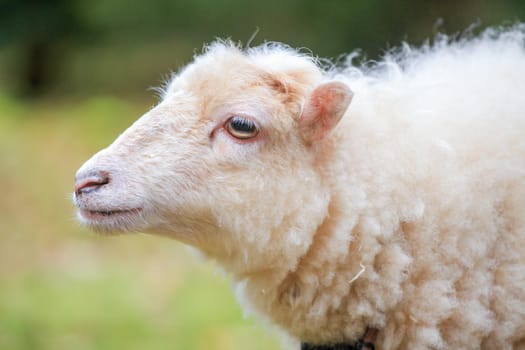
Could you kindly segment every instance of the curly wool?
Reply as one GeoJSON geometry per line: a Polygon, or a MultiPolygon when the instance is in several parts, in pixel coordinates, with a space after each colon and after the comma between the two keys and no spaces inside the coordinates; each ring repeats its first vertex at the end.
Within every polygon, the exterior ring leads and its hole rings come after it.
{"type": "Polygon", "coordinates": [[[322,161],[323,180],[330,187],[330,202],[325,219],[317,230],[307,251],[274,288],[273,300],[259,291],[272,289],[266,282],[245,280],[240,284],[239,293],[244,302],[301,339],[322,344],[357,339],[369,324],[381,329],[377,349],[513,349],[525,347],[525,191],[525,73],[524,33],[522,29],[500,32],[491,30],[476,38],[452,42],[443,37],[437,44],[419,49],[407,47],[372,67],[347,66],[329,71],[327,75],[349,85],[356,94],[347,113],[332,135],[336,149],[322,161]]]}

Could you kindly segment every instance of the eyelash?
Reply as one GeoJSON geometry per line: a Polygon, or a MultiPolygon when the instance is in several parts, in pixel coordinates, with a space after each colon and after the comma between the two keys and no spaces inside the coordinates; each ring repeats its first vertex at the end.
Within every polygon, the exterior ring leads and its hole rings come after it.
{"type": "Polygon", "coordinates": [[[259,134],[259,129],[256,123],[252,119],[238,115],[234,115],[226,121],[224,125],[224,129],[233,137],[240,140],[247,140],[255,137],[259,134]]]}

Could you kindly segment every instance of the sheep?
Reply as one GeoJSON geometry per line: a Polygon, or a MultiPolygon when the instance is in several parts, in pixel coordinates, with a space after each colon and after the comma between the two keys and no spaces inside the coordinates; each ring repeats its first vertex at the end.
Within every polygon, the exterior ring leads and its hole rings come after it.
{"type": "Polygon", "coordinates": [[[525,349],[525,28],[519,25],[508,29],[489,29],[476,36],[452,40],[444,36],[419,48],[404,45],[378,62],[355,66],[351,54],[345,63],[331,65],[281,44],[269,43],[247,49],[228,42],[216,41],[173,77],[163,90],[161,101],[107,147],[88,160],[76,173],[74,198],[80,222],[99,232],[138,231],[168,236],[197,248],[231,275],[238,299],[247,311],[278,327],[307,346],[354,343],[370,329],[377,331],[377,349],[525,349]]]}

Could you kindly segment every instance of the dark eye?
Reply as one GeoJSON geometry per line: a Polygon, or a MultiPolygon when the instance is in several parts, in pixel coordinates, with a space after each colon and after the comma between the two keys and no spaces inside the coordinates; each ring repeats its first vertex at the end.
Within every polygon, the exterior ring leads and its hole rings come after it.
{"type": "Polygon", "coordinates": [[[250,119],[240,116],[233,116],[225,123],[225,127],[228,132],[234,137],[238,139],[247,139],[255,137],[259,131],[255,123],[250,119]]]}

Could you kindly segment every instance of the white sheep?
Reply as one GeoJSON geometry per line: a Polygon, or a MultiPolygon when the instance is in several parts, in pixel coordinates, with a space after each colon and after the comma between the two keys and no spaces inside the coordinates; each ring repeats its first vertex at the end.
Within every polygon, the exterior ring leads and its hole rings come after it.
{"type": "Polygon", "coordinates": [[[491,29],[474,38],[452,42],[444,38],[435,44],[418,49],[406,47],[373,65],[321,68],[316,59],[276,43],[243,50],[229,43],[216,42],[175,76],[165,89],[161,102],[132,125],[115,142],[85,163],[76,175],[75,200],[80,221],[97,231],[145,231],[170,236],[193,246],[215,260],[231,274],[242,304],[250,311],[280,327],[299,340],[311,344],[352,343],[364,335],[367,328],[377,330],[377,349],[525,349],[525,29],[518,27],[501,31],[491,29]]]}

